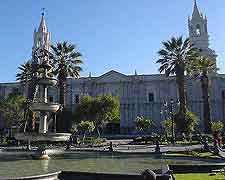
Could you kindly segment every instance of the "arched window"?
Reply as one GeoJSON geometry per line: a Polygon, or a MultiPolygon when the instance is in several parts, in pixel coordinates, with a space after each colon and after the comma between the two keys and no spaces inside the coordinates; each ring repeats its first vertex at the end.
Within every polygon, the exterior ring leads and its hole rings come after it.
{"type": "Polygon", "coordinates": [[[201,28],[199,24],[197,24],[196,27],[196,33],[199,37],[201,34],[201,28]]]}

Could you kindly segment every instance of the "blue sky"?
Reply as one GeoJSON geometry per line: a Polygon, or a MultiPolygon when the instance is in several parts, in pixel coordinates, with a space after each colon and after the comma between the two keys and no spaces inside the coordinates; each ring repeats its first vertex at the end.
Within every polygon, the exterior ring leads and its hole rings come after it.
{"type": "MultiPolygon", "coordinates": [[[[34,28],[39,26],[41,14],[41,8],[46,8],[46,19],[48,28],[52,35],[52,43],[65,40],[77,45],[79,51],[83,54],[84,62],[82,76],[86,76],[91,72],[93,76],[97,76],[108,71],[113,69],[125,74],[133,74],[136,68],[138,74],[145,74],[158,73],[159,64],[155,64],[157,57],[157,52],[161,46],[161,42],[168,39],[172,36],[187,35],[187,18],[192,12],[192,8],[193,4],[192,0],[159,0],[155,1],[151,0],[66,0],[62,1],[58,0],[40,0],[36,1],[26,0],[8,0],[1,2],[0,11],[0,20],[1,24],[0,29],[1,40],[0,57],[0,82],[10,82],[15,81],[15,76],[18,71],[18,66],[31,56],[32,41],[34,28]]],[[[225,47],[225,26],[224,22],[225,12],[225,4],[224,0],[198,0],[198,6],[203,13],[207,14],[211,48],[215,49],[218,55],[218,65],[221,73],[225,73],[225,55],[224,51],[225,47]]]]}

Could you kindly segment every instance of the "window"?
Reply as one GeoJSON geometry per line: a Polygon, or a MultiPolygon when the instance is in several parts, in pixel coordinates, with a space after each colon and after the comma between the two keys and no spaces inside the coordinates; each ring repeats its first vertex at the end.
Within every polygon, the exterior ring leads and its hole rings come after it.
{"type": "Polygon", "coordinates": [[[76,94],[75,97],[75,103],[78,104],[79,104],[79,95],[76,94]]]}
{"type": "Polygon", "coordinates": [[[196,33],[199,37],[201,34],[201,28],[199,24],[196,26],[196,33]]]}
{"type": "Polygon", "coordinates": [[[53,102],[53,97],[51,95],[49,98],[49,102],[53,102]]]}
{"type": "Polygon", "coordinates": [[[153,93],[149,93],[148,96],[148,102],[154,102],[154,94],[153,93]]]}

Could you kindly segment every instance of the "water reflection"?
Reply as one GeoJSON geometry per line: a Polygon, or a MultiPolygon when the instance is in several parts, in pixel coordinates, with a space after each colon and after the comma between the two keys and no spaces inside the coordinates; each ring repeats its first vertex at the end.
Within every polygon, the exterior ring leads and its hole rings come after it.
{"type": "Polygon", "coordinates": [[[34,160],[27,156],[23,155],[16,156],[12,155],[8,156],[8,155],[3,158],[0,155],[0,176],[17,176],[37,175],[49,172],[53,172],[62,170],[73,171],[105,172],[122,173],[139,173],[146,169],[161,169],[163,164],[192,164],[209,163],[202,161],[196,161],[177,159],[164,158],[152,156],[147,154],[143,155],[121,154],[103,153],[85,152],[75,152],[73,153],[65,154],[58,156],[53,156],[48,160],[34,160]]]}
{"type": "Polygon", "coordinates": [[[41,167],[44,173],[45,171],[46,173],[50,171],[48,171],[49,161],[51,160],[40,160],[41,164],[41,167]]]}

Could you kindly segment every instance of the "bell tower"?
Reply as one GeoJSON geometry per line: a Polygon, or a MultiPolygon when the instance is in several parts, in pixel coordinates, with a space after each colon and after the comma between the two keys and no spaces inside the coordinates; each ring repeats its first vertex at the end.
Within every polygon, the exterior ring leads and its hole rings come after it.
{"type": "Polygon", "coordinates": [[[215,61],[217,56],[215,53],[215,51],[209,48],[209,43],[208,26],[207,17],[202,14],[199,10],[196,0],[194,0],[194,4],[192,16],[188,18],[188,22],[189,38],[196,48],[198,48],[203,55],[215,61]]]}
{"type": "Polygon", "coordinates": [[[33,52],[38,48],[42,48],[48,51],[50,50],[50,37],[51,39],[50,31],[49,33],[46,25],[45,19],[44,8],[43,10],[41,20],[38,30],[35,29],[34,31],[33,38],[33,49],[32,47],[33,52]]]}

